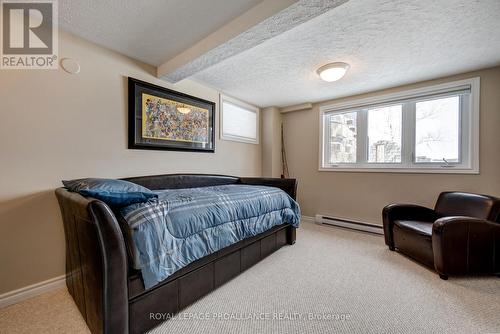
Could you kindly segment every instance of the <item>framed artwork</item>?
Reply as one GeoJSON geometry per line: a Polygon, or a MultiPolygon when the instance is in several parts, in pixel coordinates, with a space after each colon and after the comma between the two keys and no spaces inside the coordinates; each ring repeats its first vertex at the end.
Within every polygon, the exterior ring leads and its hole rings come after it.
{"type": "Polygon", "coordinates": [[[129,149],[166,150],[173,150],[207,152],[215,152],[215,103],[128,77],[129,109],[129,122],[128,145],[129,149]]]}

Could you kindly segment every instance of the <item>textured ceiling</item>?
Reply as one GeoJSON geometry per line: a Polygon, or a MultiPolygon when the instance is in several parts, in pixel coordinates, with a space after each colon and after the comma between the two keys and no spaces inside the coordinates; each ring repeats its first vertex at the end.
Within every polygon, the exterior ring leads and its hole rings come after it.
{"type": "Polygon", "coordinates": [[[312,102],[356,94],[444,76],[500,64],[500,0],[405,0],[352,0],[330,11],[244,52],[227,59],[195,75],[196,79],[221,90],[228,94],[259,106],[284,106],[307,102],[312,102]],[[321,65],[334,61],[343,61],[351,64],[351,69],[342,80],[332,83],[322,82],[314,72],[321,65]]]}
{"type": "Polygon", "coordinates": [[[124,0],[59,0],[59,24],[65,30],[131,57],[153,65],[158,65],[189,47],[260,2],[260,0],[124,0]]]}
{"type": "Polygon", "coordinates": [[[224,60],[264,42],[265,41],[281,34],[286,31],[330,10],[346,2],[347,0],[300,0],[287,8],[275,14],[235,37],[225,43],[223,43],[183,66],[168,74],[161,77],[172,82],[176,82],[190,76],[224,60]]]}

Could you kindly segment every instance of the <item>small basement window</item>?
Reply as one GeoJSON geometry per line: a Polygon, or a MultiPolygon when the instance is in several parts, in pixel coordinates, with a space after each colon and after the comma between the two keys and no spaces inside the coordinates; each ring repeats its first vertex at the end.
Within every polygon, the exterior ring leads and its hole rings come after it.
{"type": "Polygon", "coordinates": [[[221,95],[220,101],[221,119],[221,139],[226,140],[257,144],[259,143],[259,109],[256,107],[227,96],[221,95]]]}

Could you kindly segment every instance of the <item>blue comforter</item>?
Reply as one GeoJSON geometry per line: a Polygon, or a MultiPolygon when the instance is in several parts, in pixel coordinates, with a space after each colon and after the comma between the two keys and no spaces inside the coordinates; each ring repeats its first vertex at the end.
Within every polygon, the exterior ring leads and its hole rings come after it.
{"type": "Polygon", "coordinates": [[[237,242],[264,232],[275,226],[285,223],[298,227],[300,219],[300,210],[298,204],[283,191],[273,187],[242,185],[226,185],[209,187],[154,191],[159,195],[157,199],[124,207],[120,212],[128,224],[133,242],[134,266],[141,270],[146,290],[192,262],[237,242]]]}

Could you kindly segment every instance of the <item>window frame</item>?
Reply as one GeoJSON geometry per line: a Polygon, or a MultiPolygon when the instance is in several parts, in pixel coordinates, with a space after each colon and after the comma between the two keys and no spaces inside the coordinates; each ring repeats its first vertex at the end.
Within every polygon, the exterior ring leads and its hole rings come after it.
{"type": "Polygon", "coordinates": [[[222,140],[240,142],[259,145],[260,137],[260,110],[259,108],[234,98],[230,97],[226,95],[220,94],[220,139],[222,140]],[[224,104],[225,102],[241,108],[251,112],[255,112],[256,116],[256,139],[247,137],[228,134],[224,134],[224,104]]]}
{"type": "Polygon", "coordinates": [[[362,172],[411,173],[439,173],[462,174],[479,174],[479,145],[480,77],[472,78],[423,87],[399,92],[325,105],[319,108],[319,171],[362,172]],[[460,131],[459,163],[415,162],[415,110],[416,102],[431,100],[441,96],[445,97],[455,95],[459,91],[466,89],[471,90],[467,98],[460,97],[460,113],[459,117],[460,131]],[[402,103],[401,163],[378,163],[374,162],[368,163],[369,158],[367,148],[368,135],[367,109],[394,105],[402,103]],[[324,121],[327,114],[344,113],[358,111],[365,107],[365,112],[357,112],[357,146],[358,146],[356,163],[324,164],[325,152],[325,131],[327,127],[324,121]],[[468,111],[463,110],[468,105],[468,111]]]}

